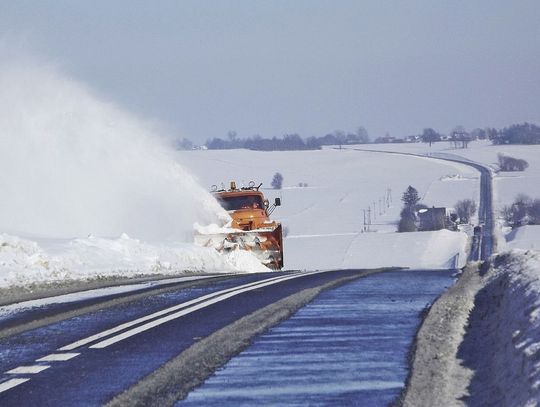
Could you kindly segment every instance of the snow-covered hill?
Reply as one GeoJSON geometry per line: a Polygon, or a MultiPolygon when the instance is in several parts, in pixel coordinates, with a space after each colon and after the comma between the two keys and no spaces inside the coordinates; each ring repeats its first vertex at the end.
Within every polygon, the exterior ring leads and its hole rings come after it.
{"type": "Polygon", "coordinates": [[[446,268],[464,264],[467,236],[463,233],[443,231],[395,234],[402,204],[401,195],[410,184],[417,189],[426,205],[452,207],[458,200],[468,198],[478,201],[479,173],[464,165],[421,158],[339,149],[325,149],[318,151],[275,152],[257,152],[244,150],[206,151],[187,151],[178,153],[180,163],[195,173],[203,185],[226,184],[233,180],[246,184],[251,180],[262,182],[264,191],[271,201],[278,196],[282,198],[282,205],[272,215],[282,222],[287,231],[285,242],[285,268],[290,269],[318,269],[399,266],[421,268],[446,268]],[[278,171],[284,176],[283,190],[269,190],[272,177],[278,171]],[[372,224],[368,231],[364,231],[364,211],[371,210],[372,224]],[[391,201],[386,199],[390,191],[391,201]]]}

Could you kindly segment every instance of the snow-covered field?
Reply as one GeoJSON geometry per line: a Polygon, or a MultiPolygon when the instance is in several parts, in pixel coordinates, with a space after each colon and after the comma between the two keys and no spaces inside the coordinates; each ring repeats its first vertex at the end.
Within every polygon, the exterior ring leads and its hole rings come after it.
{"type": "Polygon", "coordinates": [[[282,198],[282,206],[276,209],[273,216],[282,222],[287,231],[284,256],[286,269],[325,269],[397,266],[420,268],[445,268],[464,265],[467,236],[463,233],[443,231],[395,234],[402,204],[401,195],[410,184],[417,189],[426,205],[452,207],[458,199],[472,198],[478,201],[479,173],[464,165],[421,158],[348,150],[326,149],[318,151],[276,152],[256,152],[244,150],[179,152],[178,159],[185,167],[193,171],[203,185],[226,184],[232,180],[246,184],[251,180],[263,183],[264,192],[271,201],[278,196],[282,198]],[[283,190],[269,189],[273,175],[279,171],[284,177],[283,190]],[[364,232],[364,213],[369,207],[373,217],[369,232],[364,232]],[[391,202],[386,206],[387,191],[391,191],[391,202]]]}
{"type": "MultiPolygon", "coordinates": [[[[399,234],[395,232],[401,206],[400,197],[408,185],[416,186],[426,204],[450,206],[459,199],[478,197],[478,174],[466,166],[423,159],[350,151],[329,149],[320,151],[260,153],[242,150],[224,151],[199,151],[179,152],[175,158],[181,165],[193,172],[203,185],[234,180],[246,182],[253,179],[269,185],[274,172],[281,171],[285,178],[283,190],[264,189],[270,199],[280,195],[284,204],[273,213],[286,227],[285,250],[286,269],[326,269],[395,266],[422,268],[446,268],[464,265],[467,240],[466,234],[445,231],[399,234]],[[369,231],[364,232],[363,217],[368,208],[372,212],[373,220],[369,231]]],[[[119,239],[94,236],[75,238],[19,237],[3,233],[0,237],[0,286],[23,285],[39,282],[159,273],[172,274],[184,271],[214,272],[257,271],[267,270],[246,253],[236,252],[223,256],[211,249],[196,247],[188,241],[168,240],[154,240],[150,242],[123,234],[119,239]]]]}
{"type": "MultiPolygon", "coordinates": [[[[431,147],[425,143],[399,144],[376,144],[357,146],[359,148],[373,150],[393,151],[417,154],[427,154],[434,153],[455,154],[486,165],[498,171],[497,155],[502,154],[517,158],[524,159],[529,163],[529,167],[523,172],[494,172],[494,208],[498,217],[501,208],[512,203],[518,194],[528,194],[532,199],[540,198],[540,145],[493,145],[488,141],[470,142],[468,149],[455,148],[448,142],[442,142],[434,143],[431,147]]],[[[515,242],[509,248],[516,248],[521,247],[515,242]]],[[[523,248],[531,248],[529,240],[526,244],[523,248]]],[[[535,248],[540,246],[540,239],[536,244],[535,248]]],[[[500,249],[504,249],[504,240],[501,245],[500,249]]],[[[514,240],[510,237],[505,240],[514,240]]]]}

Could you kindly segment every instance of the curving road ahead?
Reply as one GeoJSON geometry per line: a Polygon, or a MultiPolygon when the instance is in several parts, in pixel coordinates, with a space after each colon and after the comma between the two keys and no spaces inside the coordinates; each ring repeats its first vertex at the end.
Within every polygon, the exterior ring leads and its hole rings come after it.
{"type": "Polygon", "coordinates": [[[432,158],[460,163],[474,168],[480,172],[480,201],[478,210],[479,224],[474,233],[471,253],[469,259],[471,261],[487,261],[496,250],[495,225],[493,214],[493,187],[492,172],[490,168],[486,166],[457,155],[444,153],[434,153],[427,156],[432,158]]]}

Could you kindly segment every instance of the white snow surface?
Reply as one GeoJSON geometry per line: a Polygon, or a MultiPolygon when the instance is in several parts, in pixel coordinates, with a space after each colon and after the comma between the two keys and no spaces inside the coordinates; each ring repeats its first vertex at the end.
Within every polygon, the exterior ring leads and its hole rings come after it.
{"type": "Polygon", "coordinates": [[[485,287],[485,298],[492,298],[492,303],[486,313],[486,323],[489,327],[489,332],[478,335],[488,339],[482,342],[482,357],[478,365],[487,377],[480,377],[481,385],[477,386],[483,392],[482,399],[488,405],[536,406],[540,397],[540,364],[538,360],[540,349],[540,253],[532,251],[513,250],[502,254],[495,260],[496,266],[490,282],[485,287]]]}
{"type": "Polygon", "coordinates": [[[527,225],[515,229],[509,232],[505,235],[506,243],[508,249],[519,249],[534,250],[540,252],[540,225],[527,225]]]}
{"type": "Polygon", "coordinates": [[[124,234],[119,239],[109,239],[93,237],[70,240],[44,240],[40,243],[0,233],[0,287],[23,286],[38,283],[60,282],[68,280],[84,280],[101,277],[129,277],[141,274],[176,274],[181,271],[202,272],[239,272],[248,270],[253,272],[269,271],[250,253],[237,251],[222,255],[213,249],[200,247],[180,242],[160,242],[156,244],[145,243],[124,234]]]}
{"type": "Polygon", "coordinates": [[[401,195],[410,184],[416,188],[427,205],[451,207],[460,199],[471,198],[478,201],[479,187],[479,173],[465,165],[422,158],[339,149],[325,149],[318,151],[260,152],[241,150],[215,150],[178,152],[178,159],[195,174],[203,185],[222,184],[226,187],[230,181],[236,181],[239,186],[248,184],[250,180],[263,183],[263,191],[271,203],[277,197],[282,197],[282,206],[276,209],[272,217],[282,222],[286,235],[284,243],[285,269],[327,269],[400,266],[427,269],[438,269],[465,265],[467,234],[460,232],[439,231],[395,234],[402,204],[401,195]],[[270,188],[272,176],[279,171],[284,177],[283,188],[277,191],[270,188]],[[363,210],[370,208],[373,221],[369,231],[363,231],[363,210]],[[384,198],[391,189],[391,201],[388,207],[384,198]]]}
{"type": "MultiPolygon", "coordinates": [[[[206,186],[233,180],[246,183],[252,179],[268,186],[274,173],[279,170],[285,177],[283,190],[263,189],[271,201],[280,195],[283,205],[277,208],[272,217],[282,222],[285,229],[285,268],[302,270],[398,266],[416,268],[445,268],[465,265],[467,234],[446,231],[399,234],[395,232],[401,206],[400,197],[408,185],[416,186],[426,204],[451,207],[458,199],[478,197],[478,173],[466,166],[420,158],[342,150],[327,149],[319,151],[265,153],[241,150],[219,151],[189,151],[177,153],[176,160],[189,170],[206,186]],[[372,211],[373,221],[369,231],[363,231],[363,209],[372,211]],[[391,190],[391,201],[388,208],[382,197],[386,197],[387,190],[391,190]]],[[[125,276],[153,273],[177,273],[183,271],[218,272],[267,271],[250,253],[238,251],[221,256],[211,248],[195,247],[192,243],[168,239],[146,240],[137,235],[114,238],[95,236],[76,238],[54,238],[4,232],[0,237],[0,287],[72,279],[84,279],[115,275],[125,276]]],[[[196,228],[201,231],[218,233],[228,229],[201,220],[196,228]]]]}

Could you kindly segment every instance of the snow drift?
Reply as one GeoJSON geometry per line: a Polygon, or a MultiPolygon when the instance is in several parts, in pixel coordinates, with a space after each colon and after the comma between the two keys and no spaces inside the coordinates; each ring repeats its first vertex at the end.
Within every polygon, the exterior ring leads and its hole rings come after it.
{"type": "Polygon", "coordinates": [[[169,275],[176,274],[180,271],[201,272],[238,272],[242,271],[263,272],[269,270],[248,252],[236,251],[222,255],[210,248],[196,247],[190,244],[181,244],[173,242],[156,245],[145,243],[124,234],[117,239],[91,237],[86,238],[50,240],[40,243],[0,233],[0,288],[74,280],[86,280],[107,277],[130,277],[140,274],[152,274],[169,275]]]}
{"type": "Polygon", "coordinates": [[[474,374],[468,387],[467,405],[536,406],[540,397],[540,300],[540,253],[533,251],[513,250],[493,257],[493,270],[490,270],[483,288],[476,294],[475,307],[471,315],[468,329],[458,355],[463,365],[473,370],[474,374]]]}

